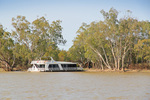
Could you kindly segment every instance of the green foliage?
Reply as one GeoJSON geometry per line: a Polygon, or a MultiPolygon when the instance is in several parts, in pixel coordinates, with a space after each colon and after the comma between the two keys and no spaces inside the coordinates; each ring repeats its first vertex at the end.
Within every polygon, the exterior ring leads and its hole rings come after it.
{"type": "MultiPolygon", "coordinates": [[[[82,58],[88,59],[89,61],[93,63],[97,63],[97,61],[103,70],[103,66],[104,66],[110,69],[116,69],[120,70],[121,67],[123,69],[126,62],[131,62],[131,59],[135,59],[133,58],[127,59],[125,58],[129,56],[127,55],[135,54],[135,51],[142,52],[136,55],[139,56],[141,53],[142,59],[148,60],[149,58],[149,44],[148,39],[149,41],[150,26],[149,22],[143,21],[139,21],[136,19],[129,16],[126,16],[123,18],[118,19],[118,15],[119,13],[116,9],[112,8],[108,11],[110,12],[105,12],[104,10],[100,10],[104,18],[104,21],[94,22],[92,22],[88,25],[84,23],[79,29],[77,32],[78,34],[75,40],[74,39],[74,44],[69,50],[71,53],[72,57],[79,60],[81,58],[77,58],[78,51],[82,49],[85,52],[82,52],[82,58]],[[147,38],[146,42],[143,41],[147,38]]],[[[132,13],[129,11],[127,11],[127,13],[132,13]]]]}
{"type": "Polygon", "coordinates": [[[67,51],[63,50],[60,50],[58,56],[60,61],[68,61],[69,60],[68,56],[67,51]]]}
{"type": "Polygon", "coordinates": [[[5,31],[6,30],[4,30],[2,25],[0,25],[0,62],[1,66],[0,67],[2,67],[6,70],[11,70],[11,69],[14,65],[14,61],[15,61],[12,51],[13,53],[14,42],[10,36],[10,33],[5,31]]]}
{"type": "MultiPolygon", "coordinates": [[[[37,18],[32,22],[28,21],[25,16],[17,16],[16,18],[12,18],[12,25],[15,29],[10,33],[5,30],[1,24],[0,26],[0,67],[2,67],[6,70],[11,70],[15,67],[18,67],[26,69],[30,66],[30,62],[33,60],[42,59],[51,59],[48,57],[52,57],[56,60],[74,61],[79,62],[80,65],[84,67],[92,64],[94,68],[109,69],[118,69],[118,70],[122,69],[131,63],[141,63],[150,62],[150,21],[140,21],[136,19],[129,16],[125,16],[122,18],[118,19],[119,12],[116,9],[112,8],[107,12],[103,10],[100,11],[104,18],[104,21],[91,22],[89,25],[85,23],[82,24],[77,31],[77,36],[73,42],[73,46],[67,51],[63,50],[59,50],[58,45],[67,43],[65,42],[67,41],[63,38],[62,33],[61,21],[59,20],[54,21],[51,23],[44,17],[37,18]]],[[[132,13],[128,9],[127,13],[132,13]]]]}
{"type": "Polygon", "coordinates": [[[11,68],[19,66],[26,69],[30,64],[31,61],[33,60],[45,58],[47,59],[49,59],[45,57],[50,57],[50,56],[57,60],[59,60],[59,50],[58,45],[61,44],[65,44],[66,42],[67,41],[63,39],[62,32],[61,21],[59,20],[54,21],[50,24],[44,17],[38,18],[31,23],[27,20],[25,16],[17,16],[16,18],[12,18],[12,25],[14,28],[15,29],[11,32],[13,33],[5,32],[2,26],[1,24],[0,27],[0,56],[1,66],[4,62],[5,69],[8,65],[11,68]]]}

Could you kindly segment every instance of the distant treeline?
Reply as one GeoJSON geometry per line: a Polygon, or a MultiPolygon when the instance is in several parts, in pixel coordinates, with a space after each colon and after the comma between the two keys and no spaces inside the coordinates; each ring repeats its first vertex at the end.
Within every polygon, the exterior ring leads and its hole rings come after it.
{"type": "Polygon", "coordinates": [[[61,21],[59,20],[54,21],[50,24],[48,20],[44,17],[38,18],[32,22],[28,21],[25,16],[17,16],[16,18],[12,18],[12,25],[14,28],[12,32],[8,32],[4,29],[2,25],[0,25],[0,67],[6,70],[11,70],[15,69],[19,70],[26,69],[31,66],[30,64],[32,60],[45,59],[50,59],[52,56],[55,60],[68,61],[73,61],[78,62],[80,66],[85,67],[92,67],[102,69],[109,69],[122,70],[125,68],[131,68],[131,66],[135,68],[149,68],[150,58],[150,21],[140,21],[136,18],[130,17],[131,11],[127,10],[127,15],[124,15],[124,17],[118,19],[119,12],[116,9],[112,8],[107,12],[103,10],[100,11],[104,18],[104,21],[92,22],[89,24],[83,23],[83,25],[79,28],[77,32],[77,36],[74,40],[73,46],[67,51],[58,49],[58,45],[67,43],[65,42],[67,41],[63,38],[62,33],[61,21]]]}

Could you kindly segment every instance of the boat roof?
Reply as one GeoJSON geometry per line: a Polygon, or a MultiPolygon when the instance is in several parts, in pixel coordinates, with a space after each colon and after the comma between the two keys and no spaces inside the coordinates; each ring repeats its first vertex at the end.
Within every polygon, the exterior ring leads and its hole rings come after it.
{"type": "Polygon", "coordinates": [[[35,60],[30,63],[32,64],[75,64],[77,63],[69,62],[60,61],[48,60],[35,60]]]}

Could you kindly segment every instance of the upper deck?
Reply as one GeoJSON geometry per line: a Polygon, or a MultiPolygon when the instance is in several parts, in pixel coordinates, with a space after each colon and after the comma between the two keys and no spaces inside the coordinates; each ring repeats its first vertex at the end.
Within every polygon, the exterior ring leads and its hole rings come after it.
{"type": "Polygon", "coordinates": [[[59,61],[47,60],[34,60],[36,61],[32,61],[31,64],[75,64],[77,63],[69,62],[59,61]]]}

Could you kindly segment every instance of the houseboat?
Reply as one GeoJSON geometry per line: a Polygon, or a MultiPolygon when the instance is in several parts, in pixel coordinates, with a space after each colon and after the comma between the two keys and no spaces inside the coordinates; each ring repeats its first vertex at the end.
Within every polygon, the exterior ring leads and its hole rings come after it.
{"type": "Polygon", "coordinates": [[[26,71],[31,72],[56,72],[63,71],[61,72],[66,71],[83,71],[83,68],[82,67],[78,67],[77,64],[78,63],[68,62],[58,61],[54,61],[52,57],[51,60],[40,60],[32,61],[31,63],[33,66],[26,71]]]}

